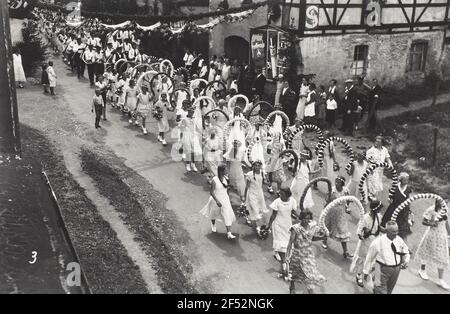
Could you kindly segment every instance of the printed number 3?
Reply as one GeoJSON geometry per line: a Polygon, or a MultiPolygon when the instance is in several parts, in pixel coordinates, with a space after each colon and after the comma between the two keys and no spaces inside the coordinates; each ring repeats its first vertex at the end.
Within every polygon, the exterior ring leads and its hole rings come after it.
{"type": "Polygon", "coordinates": [[[28,262],[31,264],[34,264],[36,262],[37,258],[37,253],[36,251],[32,251],[32,256],[33,260],[28,262]]]}

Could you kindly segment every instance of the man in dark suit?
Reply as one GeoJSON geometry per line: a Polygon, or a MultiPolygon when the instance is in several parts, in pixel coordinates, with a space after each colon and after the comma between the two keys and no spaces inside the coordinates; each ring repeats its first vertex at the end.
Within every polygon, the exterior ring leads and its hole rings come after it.
{"type": "Polygon", "coordinates": [[[358,95],[357,91],[354,87],[354,81],[350,79],[345,82],[346,83],[345,96],[343,100],[343,121],[341,131],[345,134],[353,136],[353,134],[355,123],[355,118],[358,113],[358,95]]]}
{"type": "Polygon", "coordinates": [[[252,82],[255,78],[255,74],[248,64],[244,63],[240,74],[238,80],[238,88],[241,94],[243,94],[249,98],[249,99],[252,98],[251,87],[252,82]]]}
{"type": "Polygon", "coordinates": [[[266,81],[266,78],[262,72],[262,70],[263,69],[259,68],[256,70],[257,76],[256,74],[256,78],[253,84],[253,91],[254,93],[259,95],[261,100],[262,99],[263,99],[266,81]]]}
{"type": "Polygon", "coordinates": [[[288,81],[284,81],[283,84],[283,89],[280,96],[280,105],[282,106],[282,110],[288,117],[292,126],[294,123],[296,115],[297,99],[296,94],[289,86],[289,85],[288,81]]]}

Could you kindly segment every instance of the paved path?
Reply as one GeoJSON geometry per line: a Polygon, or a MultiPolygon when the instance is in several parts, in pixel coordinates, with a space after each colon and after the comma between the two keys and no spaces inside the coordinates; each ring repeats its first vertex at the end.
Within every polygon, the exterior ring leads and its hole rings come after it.
{"type": "MultiPolygon", "coordinates": [[[[266,241],[259,241],[241,220],[234,226],[233,231],[240,236],[236,241],[230,242],[225,239],[225,228],[219,224],[217,234],[211,234],[209,221],[197,214],[209,198],[208,186],[204,177],[198,174],[186,174],[182,163],[173,161],[170,156],[170,145],[164,149],[156,140],[156,123],[150,122],[149,135],[143,136],[136,127],[131,127],[118,111],[108,107],[108,121],[102,124],[102,130],[97,131],[93,128],[94,118],[90,111],[90,104],[94,91],[89,88],[85,81],[81,82],[67,72],[67,67],[57,59],[55,66],[59,79],[56,100],[50,100],[35,87],[19,92],[30,98],[29,93],[36,93],[35,97],[42,100],[41,105],[52,102],[71,112],[74,121],[92,128],[92,132],[97,132],[107,147],[113,150],[116,155],[122,158],[126,166],[131,168],[151,183],[155,189],[168,197],[167,208],[173,211],[186,230],[194,245],[190,253],[194,264],[194,275],[200,281],[208,281],[210,285],[206,292],[229,293],[288,293],[288,284],[276,278],[279,265],[272,257],[271,238],[266,241]]],[[[353,276],[348,271],[349,261],[343,260],[340,245],[330,240],[330,248],[326,252],[316,243],[315,248],[320,270],[328,279],[322,290],[323,293],[368,293],[355,285],[353,276]]],[[[444,293],[432,283],[423,283],[416,274],[417,266],[413,263],[411,269],[402,272],[395,293],[444,293]]],[[[46,130],[45,124],[51,117],[26,114],[30,104],[20,102],[20,116],[23,123],[46,130]]],[[[313,211],[317,220],[322,208],[323,193],[314,193],[315,207],[313,211]]],[[[413,249],[417,243],[424,228],[418,225],[411,240],[413,249]]],[[[64,135],[50,134],[62,144],[65,140],[64,135]]],[[[350,223],[353,235],[356,228],[356,213],[350,223]]],[[[350,142],[354,146],[363,144],[362,140],[355,139],[350,142]]],[[[349,244],[350,250],[354,250],[357,242],[354,238],[349,244]]],[[[419,213],[426,207],[420,202],[420,208],[416,208],[419,213]]],[[[273,199],[268,195],[267,203],[273,199]]],[[[84,174],[77,173],[76,177],[84,174]]]]}

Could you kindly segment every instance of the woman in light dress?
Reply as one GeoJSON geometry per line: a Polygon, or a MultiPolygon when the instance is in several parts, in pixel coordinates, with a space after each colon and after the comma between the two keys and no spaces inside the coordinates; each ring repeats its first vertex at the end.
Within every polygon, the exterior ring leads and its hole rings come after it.
{"type": "Polygon", "coordinates": [[[350,268],[351,273],[356,272],[356,281],[359,287],[364,287],[364,283],[362,273],[364,264],[368,249],[373,240],[378,236],[380,232],[384,231],[384,227],[381,227],[381,216],[380,212],[383,206],[381,202],[377,200],[373,200],[370,204],[370,211],[364,215],[362,227],[358,231],[358,236],[359,240],[357,244],[350,268]]]}
{"type": "Polygon", "coordinates": [[[142,91],[138,96],[137,104],[136,106],[136,110],[139,116],[141,117],[142,121],[142,130],[144,135],[148,134],[148,132],[146,128],[146,120],[149,114],[151,109],[151,105],[150,100],[151,102],[152,97],[148,91],[148,87],[146,86],[142,86],[142,91]]]}
{"type": "Polygon", "coordinates": [[[168,111],[169,111],[173,110],[168,100],[168,97],[166,93],[161,93],[160,98],[154,105],[154,109],[159,113],[161,114],[161,118],[157,120],[158,130],[159,134],[157,138],[159,142],[161,142],[163,146],[167,146],[167,143],[165,139],[165,133],[169,132],[170,128],[168,120],[168,111]]]}
{"type": "Polygon", "coordinates": [[[219,127],[210,125],[206,131],[204,150],[204,163],[206,168],[209,172],[211,176],[217,176],[218,167],[222,162],[223,158],[222,157],[222,144],[220,135],[221,131],[219,127]]]}
{"type": "MultiPolygon", "coordinates": [[[[290,188],[292,192],[292,196],[297,202],[300,208],[300,202],[301,196],[309,182],[310,175],[312,171],[311,170],[311,166],[310,162],[306,159],[310,156],[309,152],[305,151],[300,154],[300,159],[297,171],[290,188]]],[[[304,208],[309,209],[313,208],[314,204],[311,189],[308,189],[304,202],[304,208]]]]}
{"type": "MultiPolygon", "coordinates": [[[[348,253],[347,242],[349,242],[351,234],[348,227],[348,216],[350,213],[349,207],[349,203],[340,205],[330,209],[325,219],[325,224],[330,233],[329,237],[341,243],[344,258],[350,258],[353,256],[348,253]]],[[[345,177],[340,176],[335,179],[335,186],[333,187],[330,202],[340,197],[349,195],[348,189],[345,186],[345,177]]],[[[327,240],[324,240],[322,246],[325,250],[328,248],[327,240]]]]}
{"type": "Polygon", "coordinates": [[[229,171],[230,185],[235,189],[239,196],[243,203],[245,199],[245,188],[246,184],[242,167],[242,162],[244,159],[246,151],[245,139],[245,135],[240,125],[240,121],[235,121],[229,136],[227,140],[228,144],[228,148],[223,157],[228,161],[229,171]]]}
{"type": "Polygon", "coordinates": [[[197,161],[202,161],[202,157],[203,153],[201,145],[202,133],[202,129],[198,127],[194,117],[194,108],[190,107],[187,110],[187,116],[181,120],[179,125],[180,131],[179,137],[183,151],[183,157],[185,162],[186,170],[189,171],[198,172],[195,163],[197,161]]]}
{"type": "Polygon", "coordinates": [[[136,109],[136,107],[138,99],[139,89],[136,85],[136,83],[134,80],[130,80],[128,88],[126,89],[125,102],[125,109],[128,113],[129,120],[128,123],[138,125],[138,123],[134,116],[132,114],[136,109]]]}
{"type": "Polygon", "coordinates": [[[306,210],[300,214],[300,223],[293,225],[290,230],[290,237],[286,256],[289,266],[289,270],[292,275],[290,285],[290,293],[295,295],[295,283],[297,282],[305,284],[309,294],[313,294],[316,287],[320,285],[327,280],[319,271],[314,253],[313,242],[323,240],[324,236],[320,232],[319,228],[313,221],[313,214],[308,210],[306,210]]]}
{"type": "Polygon", "coordinates": [[[205,206],[200,212],[203,215],[207,217],[211,220],[211,228],[213,233],[217,232],[216,225],[216,220],[223,221],[226,227],[227,233],[227,239],[233,239],[236,237],[231,233],[231,228],[233,223],[236,219],[234,212],[231,205],[230,199],[228,193],[228,183],[225,176],[226,172],[226,166],[221,164],[218,168],[218,175],[213,177],[210,192],[210,197],[207,204],[205,206]]]}
{"type": "MultiPolygon", "coordinates": [[[[392,164],[388,150],[383,146],[383,136],[377,136],[375,142],[374,146],[373,146],[367,151],[366,156],[367,160],[371,163],[382,163],[386,162],[392,166],[392,164]]],[[[372,175],[367,178],[368,192],[370,197],[376,198],[378,193],[383,191],[383,183],[382,181],[384,168],[380,167],[374,170],[372,175]]]]}
{"type": "Polygon", "coordinates": [[[367,168],[368,164],[365,160],[365,155],[362,153],[358,153],[356,156],[356,161],[353,162],[349,172],[350,180],[347,186],[349,193],[359,199],[363,204],[367,204],[368,199],[367,198],[368,194],[367,193],[367,181],[364,182],[363,189],[365,193],[365,197],[363,200],[361,194],[359,190],[359,184],[360,180],[365,172],[367,168]]]}
{"type": "Polygon", "coordinates": [[[20,51],[18,47],[14,47],[13,50],[13,60],[15,79],[16,83],[17,83],[19,88],[24,88],[23,83],[26,82],[26,78],[22,63],[22,57],[20,51]]]}
{"type": "Polygon", "coordinates": [[[117,95],[118,93],[117,105],[122,111],[123,113],[127,112],[125,110],[126,96],[129,85],[130,80],[127,74],[123,72],[122,77],[119,78],[119,79],[116,86],[117,95]]]}
{"type": "MultiPolygon", "coordinates": [[[[336,153],[334,141],[330,141],[328,146],[324,148],[324,152],[323,153],[324,156],[323,160],[325,165],[323,169],[323,176],[328,178],[331,182],[335,181],[337,176],[334,170],[334,165],[336,162],[336,153]]],[[[325,139],[331,137],[331,133],[329,131],[325,131],[324,134],[325,139]]]]}
{"type": "Polygon", "coordinates": [[[303,78],[301,83],[299,95],[299,99],[296,110],[297,119],[303,120],[304,119],[305,111],[306,104],[308,95],[310,91],[309,86],[309,84],[306,78],[303,78]]]}
{"type": "Polygon", "coordinates": [[[281,265],[280,275],[287,276],[286,254],[290,237],[290,229],[292,225],[292,220],[291,213],[297,209],[297,203],[295,199],[291,197],[292,194],[289,188],[282,188],[280,191],[280,197],[271,203],[270,207],[273,211],[268,224],[268,230],[272,229],[273,239],[273,256],[281,265]]]}
{"type": "Polygon", "coordinates": [[[257,160],[252,163],[252,170],[245,175],[246,180],[245,195],[245,199],[246,207],[249,213],[249,218],[251,226],[257,234],[259,234],[261,225],[257,226],[257,222],[262,220],[263,216],[268,213],[264,196],[263,190],[263,186],[262,161],[257,160]]]}
{"type": "Polygon", "coordinates": [[[446,290],[450,290],[450,286],[444,281],[444,271],[449,269],[450,264],[449,255],[449,246],[448,237],[450,232],[450,228],[448,220],[448,215],[447,211],[443,209],[441,205],[437,200],[434,205],[428,208],[423,215],[423,225],[428,226],[420,242],[414,258],[421,264],[421,268],[418,273],[423,280],[428,280],[429,278],[425,268],[428,266],[438,270],[439,286],[446,290]]]}

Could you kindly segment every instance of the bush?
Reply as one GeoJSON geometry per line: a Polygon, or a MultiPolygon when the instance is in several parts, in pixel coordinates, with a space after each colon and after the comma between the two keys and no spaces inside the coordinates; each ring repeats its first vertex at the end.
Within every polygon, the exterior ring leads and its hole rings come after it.
{"type": "Polygon", "coordinates": [[[17,46],[20,49],[22,57],[22,63],[25,73],[27,77],[33,77],[37,69],[45,59],[46,54],[46,50],[45,45],[40,37],[39,26],[37,22],[33,20],[29,20],[26,22],[24,22],[24,26],[22,30],[23,42],[18,43],[17,46]]]}

